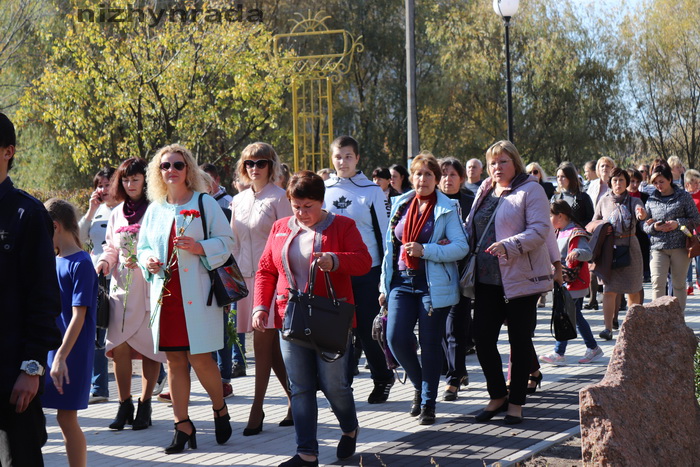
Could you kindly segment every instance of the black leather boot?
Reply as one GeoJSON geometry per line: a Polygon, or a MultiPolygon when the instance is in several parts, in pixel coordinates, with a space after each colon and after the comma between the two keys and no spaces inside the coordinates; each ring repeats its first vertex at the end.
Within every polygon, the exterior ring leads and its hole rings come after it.
{"type": "Polygon", "coordinates": [[[134,418],[134,407],[131,395],[130,397],[125,400],[120,402],[118,412],[114,420],[109,426],[110,429],[119,430],[123,430],[126,424],[133,424],[134,418]]]}
{"type": "Polygon", "coordinates": [[[224,416],[219,413],[228,407],[225,403],[221,409],[213,409],[215,413],[214,421],[215,423],[215,434],[216,440],[218,444],[223,444],[227,442],[230,437],[232,433],[232,429],[230,423],[230,416],[227,412],[224,416]]]}
{"type": "Polygon", "coordinates": [[[165,454],[173,454],[182,452],[185,448],[186,443],[190,449],[197,449],[196,434],[196,429],[190,419],[186,419],[175,423],[175,433],[171,444],[164,449],[165,454]],[[190,423],[192,427],[192,432],[190,435],[178,430],[178,425],[183,423],[190,423]]]}
{"type": "Polygon", "coordinates": [[[143,402],[139,397],[137,411],[132,426],[132,430],[142,430],[147,428],[152,425],[151,416],[152,411],[150,398],[143,402]]]}

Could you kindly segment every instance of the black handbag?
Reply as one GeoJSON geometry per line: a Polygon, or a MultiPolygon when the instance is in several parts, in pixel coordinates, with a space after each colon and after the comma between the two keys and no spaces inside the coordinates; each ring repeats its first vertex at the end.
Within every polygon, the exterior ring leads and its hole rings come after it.
{"type": "MultiPolygon", "coordinates": [[[[207,306],[211,306],[215,296],[218,307],[224,307],[239,300],[248,296],[249,292],[241,272],[232,254],[226,263],[222,266],[208,272],[210,277],[211,283],[210,290],[207,301],[207,306]]],[[[203,203],[203,194],[200,194],[198,202],[201,216],[204,240],[208,239],[208,232],[205,213],[203,203]]]]}
{"type": "Polygon", "coordinates": [[[325,282],[329,297],[318,296],[313,294],[318,265],[315,259],[310,266],[308,286],[309,293],[289,288],[289,298],[283,321],[282,332],[282,338],[286,340],[305,347],[314,349],[323,361],[333,362],[342,357],[347,349],[349,336],[355,311],[355,306],[347,302],[337,300],[329,273],[324,271],[325,282]]]}
{"type": "Polygon", "coordinates": [[[109,288],[109,281],[103,273],[100,273],[98,277],[98,294],[96,318],[96,327],[103,329],[107,329],[109,323],[110,313],[109,288]]]}
{"type": "Polygon", "coordinates": [[[554,336],[557,341],[567,341],[577,338],[576,323],[576,305],[568,290],[564,287],[555,282],[553,293],[553,304],[551,321],[550,326],[550,331],[554,336]]]}
{"type": "Polygon", "coordinates": [[[616,269],[629,266],[631,264],[631,260],[630,247],[626,245],[615,245],[613,248],[613,255],[611,268],[616,269]]]}

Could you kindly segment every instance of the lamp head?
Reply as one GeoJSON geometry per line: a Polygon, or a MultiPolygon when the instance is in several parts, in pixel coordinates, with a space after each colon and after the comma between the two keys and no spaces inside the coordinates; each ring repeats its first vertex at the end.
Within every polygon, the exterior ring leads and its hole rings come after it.
{"type": "Polygon", "coordinates": [[[515,15],[519,7],[519,0],[493,0],[493,8],[495,12],[504,18],[509,18],[515,15]]]}

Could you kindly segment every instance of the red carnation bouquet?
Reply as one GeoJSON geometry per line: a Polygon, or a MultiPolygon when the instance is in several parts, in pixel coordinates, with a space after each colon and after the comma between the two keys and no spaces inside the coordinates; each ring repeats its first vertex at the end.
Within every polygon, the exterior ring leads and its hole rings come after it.
{"type": "MultiPolygon", "coordinates": [[[[152,326],[154,320],[162,304],[163,299],[171,294],[167,288],[169,282],[172,276],[172,272],[179,249],[174,246],[166,266],[163,271],[164,275],[163,285],[157,302],[156,309],[152,314],[150,324],[152,326]]],[[[179,214],[184,217],[184,221],[177,231],[177,236],[183,236],[189,226],[195,218],[200,218],[201,216],[200,211],[192,209],[194,210],[181,210],[179,214]]]]}

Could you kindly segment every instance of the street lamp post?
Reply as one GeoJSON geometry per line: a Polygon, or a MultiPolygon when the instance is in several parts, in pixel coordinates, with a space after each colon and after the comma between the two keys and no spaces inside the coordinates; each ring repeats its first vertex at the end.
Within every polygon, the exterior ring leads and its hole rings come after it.
{"type": "Polygon", "coordinates": [[[414,156],[418,155],[419,147],[419,138],[416,97],[416,76],[415,45],[414,25],[415,19],[415,9],[414,0],[406,0],[406,56],[407,78],[407,164],[409,167],[414,156]]]}
{"type": "Polygon", "coordinates": [[[495,12],[503,18],[505,29],[506,76],[507,94],[507,113],[508,135],[508,140],[514,143],[513,130],[512,99],[511,77],[510,66],[510,49],[509,30],[511,17],[517,12],[519,5],[519,0],[493,0],[493,7],[495,12]]]}

